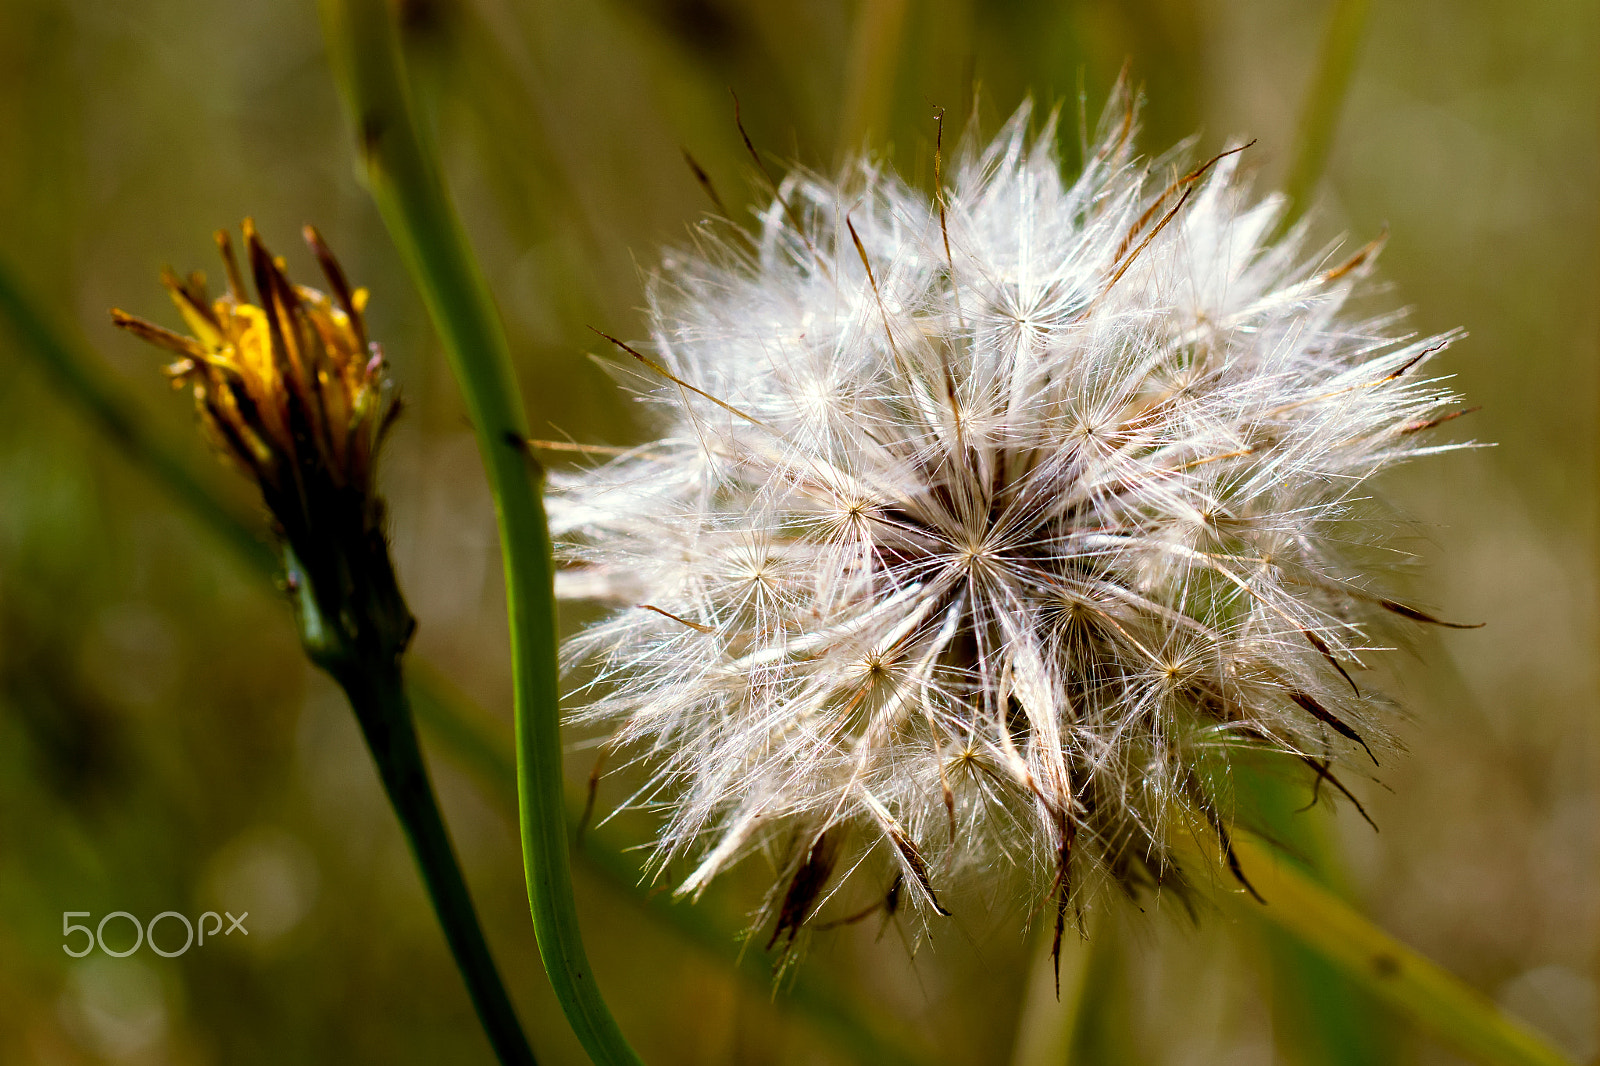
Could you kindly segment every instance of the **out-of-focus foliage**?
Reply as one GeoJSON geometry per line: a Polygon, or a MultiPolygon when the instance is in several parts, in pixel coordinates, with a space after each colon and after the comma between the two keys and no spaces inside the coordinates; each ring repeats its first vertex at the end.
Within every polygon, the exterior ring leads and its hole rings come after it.
{"type": "MultiPolygon", "coordinates": [[[[489,1062],[484,1044],[347,708],[335,690],[303,664],[287,607],[63,403],[0,328],[0,1061],[53,1063],[489,1062]],[[250,910],[250,937],[219,938],[178,958],[63,954],[62,911],[199,912],[250,910]]],[[[1383,925],[1525,1017],[1581,1059],[1598,1051],[1596,642],[1597,146],[1594,134],[1600,17],[1586,0],[1529,6],[1396,0],[1374,4],[1317,202],[1316,240],[1392,232],[1381,268],[1424,332],[1464,325],[1472,335],[1448,355],[1461,392],[1484,405],[1469,432],[1500,447],[1437,461],[1382,486],[1431,531],[1409,598],[1487,629],[1423,635],[1386,681],[1416,716],[1403,735],[1412,753],[1356,787],[1383,831],[1376,836],[1349,810],[1303,814],[1342,846],[1350,887],[1383,925]]],[[[427,113],[439,124],[454,187],[511,333],[537,434],[613,445],[642,439],[634,408],[589,360],[591,323],[624,338],[639,333],[640,275],[708,206],[680,151],[691,151],[737,215],[762,194],[732,121],[731,86],[756,144],[824,169],[869,138],[912,178],[930,180],[934,105],[993,127],[1027,91],[1074,112],[1080,83],[1092,116],[1124,62],[1149,92],[1143,147],[1154,152],[1199,129],[1202,150],[1248,135],[1263,186],[1283,180],[1328,7],[1261,0],[811,4],[684,0],[408,0],[403,15],[427,113]]],[[[423,312],[354,173],[311,2],[274,3],[0,1],[0,253],[54,321],[89,342],[143,421],[192,448],[197,468],[244,510],[250,498],[192,434],[192,405],[166,392],[149,352],[110,329],[111,304],[176,325],[155,278],[164,260],[183,270],[212,262],[209,232],[249,213],[290,260],[299,224],[314,221],[373,298],[369,315],[409,403],[383,472],[401,578],[421,625],[417,649],[484,705],[506,714],[510,690],[493,521],[470,432],[423,312]]],[[[1084,960],[1089,1024],[1071,1040],[1087,1061],[1311,1062],[1290,1011],[1273,1012],[1272,949],[1218,914],[1202,914],[1198,930],[1165,908],[1106,931],[1122,949],[1084,960]]],[[[974,895],[921,945],[872,920],[817,939],[804,966],[889,1029],[919,1030],[949,1063],[1005,1063],[1060,1018],[1037,1005],[1037,945],[1018,935],[1027,905],[974,895]]],[[[593,963],[624,1028],[650,1063],[847,1061],[828,1034],[695,951],[580,866],[580,900],[593,963]]],[[[478,782],[436,759],[444,803],[493,944],[545,1062],[581,1061],[536,963],[511,816],[478,782]]],[[[737,879],[698,905],[730,928],[756,900],[737,879]]],[[[629,814],[610,827],[620,839],[645,840],[649,819],[629,814]]],[[[1401,1057],[1447,1062],[1438,1048],[1403,1042],[1401,1057]]],[[[568,779],[580,786],[595,756],[573,752],[568,779]]],[[[626,796],[627,780],[606,779],[601,808],[626,796]]]]}

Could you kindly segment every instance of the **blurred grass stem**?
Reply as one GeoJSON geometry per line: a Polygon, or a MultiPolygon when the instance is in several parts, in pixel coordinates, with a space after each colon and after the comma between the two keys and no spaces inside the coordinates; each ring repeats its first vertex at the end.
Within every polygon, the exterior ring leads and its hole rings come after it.
{"type": "Polygon", "coordinates": [[[859,151],[870,137],[881,139],[887,134],[908,4],[908,0],[861,0],[852,30],[840,125],[840,148],[845,158],[859,151]]]}
{"type": "MultiPolygon", "coordinates": [[[[1363,987],[1317,953],[1258,913],[1253,916],[1271,968],[1270,992],[1275,1030],[1299,1049],[1307,1066],[1382,1066],[1400,1059],[1393,1017],[1363,987]]],[[[1303,765],[1283,759],[1257,758],[1243,761],[1235,768],[1234,789],[1243,806],[1253,811],[1253,824],[1282,847],[1284,859],[1298,862],[1305,875],[1346,902],[1352,899],[1337,851],[1329,844],[1325,819],[1303,806],[1306,796],[1303,765]]]]}
{"type": "Polygon", "coordinates": [[[1324,34],[1316,71],[1302,106],[1292,163],[1283,188],[1290,201],[1290,208],[1283,223],[1285,227],[1302,213],[1325,167],[1363,37],[1371,0],[1334,0],[1333,8],[1324,34]]]}
{"type": "MultiPolygon", "coordinates": [[[[1358,983],[1331,969],[1327,960],[1273,924],[1257,921],[1274,976],[1271,983],[1275,1028],[1298,1036],[1296,1042],[1311,1062],[1334,1066],[1380,1066],[1397,1058],[1388,1023],[1358,983]]],[[[1313,188],[1324,170],[1354,70],[1371,0],[1334,0],[1322,38],[1318,62],[1302,106],[1285,187],[1289,205],[1277,227],[1284,232],[1306,213],[1313,188]]],[[[1239,767],[1237,788],[1252,793],[1253,807],[1276,839],[1302,857],[1307,876],[1346,899],[1340,860],[1315,821],[1301,813],[1283,774],[1257,762],[1239,767]]]]}
{"type": "Polygon", "coordinates": [[[1233,838],[1233,847],[1247,877],[1267,903],[1256,903],[1247,893],[1220,882],[1215,893],[1218,900],[1249,920],[1270,922],[1344,972],[1351,979],[1419,1024],[1464,1056],[1489,1066],[1565,1066],[1568,1060],[1527,1029],[1510,1019],[1492,1002],[1431,961],[1391,937],[1303,871],[1298,863],[1241,833],[1233,838]]]}
{"type": "Polygon", "coordinates": [[[148,470],[247,565],[270,576],[280,567],[275,551],[195,475],[176,449],[166,444],[137,420],[104,381],[102,376],[59,337],[54,328],[42,317],[17,278],[7,266],[0,263],[0,315],[8,320],[19,343],[15,349],[35,363],[61,392],[92,418],[97,427],[116,443],[124,456],[148,470]]]}
{"type": "Polygon", "coordinates": [[[385,0],[323,0],[322,13],[330,56],[358,136],[358,155],[367,185],[439,331],[471,417],[495,502],[505,574],[512,651],[520,826],[530,908],[541,955],[555,994],[586,1052],[602,1065],[639,1063],[603,1000],[584,952],[572,889],[563,795],[551,547],[541,496],[542,472],[519,444],[529,435],[507,342],[492,299],[447,196],[435,154],[413,115],[392,8],[385,0]]]}

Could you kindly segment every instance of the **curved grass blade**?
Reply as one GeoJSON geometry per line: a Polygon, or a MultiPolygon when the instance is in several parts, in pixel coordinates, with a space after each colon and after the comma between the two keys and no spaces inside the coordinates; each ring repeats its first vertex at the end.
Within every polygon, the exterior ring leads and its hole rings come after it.
{"type": "Polygon", "coordinates": [[[382,0],[325,0],[321,8],[330,57],[358,137],[357,153],[363,177],[440,334],[468,408],[495,503],[505,574],[513,667],[520,825],[530,908],[543,963],[559,1002],[586,1052],[602,1066],[639,1063],[603,999],[584,951],[572,889],[562,779],[551,542],[541,497],[542,472],[521,445],[530,436],[509,347],[492,298],[444,186],[435,151],[414,117],[392,6],[382,0]]]}

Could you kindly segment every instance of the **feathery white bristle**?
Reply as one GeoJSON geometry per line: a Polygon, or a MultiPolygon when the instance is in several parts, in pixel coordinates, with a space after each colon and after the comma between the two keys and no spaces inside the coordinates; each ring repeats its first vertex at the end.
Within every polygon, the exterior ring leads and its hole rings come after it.
{"type": "Polygon", "coordinates": [[[1453,399],[1426,364],[1455,334],[1405,341],[1344,312],[1376,249],[1344,262],[1303,254],[1301,230],[1273,242],[1283,201],[1248,199],[1231,153],[1193,170],[1133,158],[1131,104],[1120,100],[1077,181],[1063,180],[1052,125],[1032,138],[1025,105],[994,141],[960,159],[939,204],[866,158],[835,182],[792,173],[749,237],[678,256],[651,289],[653,368],[630,362],[665,425],[660,438],[634,454],[552,482],[552,524],[583,594],[612,596],[621,609],[568,643],[566,659],[594,669],[577,721],[604,726],[649,762],[653,784],[635,800],[665,806],[657,860],[689,859],[688,893],[757,848],[777,848],[780,874],[767,908],[791,939],[840,870],[874,855],[921,906],[962,869],[998,861],[1020,864],[1063,906],[1091,870],[1133,886],[1170,876],[1169,833],[1197,817],[1226,825],[1217,772],[1239,748],[1273,748],[1319,764],[1366,758],[1384,737],[1383,706],[1351,682],[1377,618],[1411,611],[1381,597],[1349,545],[1381,534],[1366,516],[1367,478],[1412,454],[1453,399]]]}

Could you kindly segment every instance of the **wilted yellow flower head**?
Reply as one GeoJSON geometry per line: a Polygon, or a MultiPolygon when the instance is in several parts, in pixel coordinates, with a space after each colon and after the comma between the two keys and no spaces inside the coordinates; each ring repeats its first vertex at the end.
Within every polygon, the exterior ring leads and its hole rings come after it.
{"type": "Polygon", "coordinates": [[[182,277],[168,267],[162,279],[192,335],[183,335],[115,309],[113,323],[178,356],[166,369],[176,386],[191,388],[203,428],[219,450],[253,476],[284,540],[290,585],[302,613],[302,634],[318,656],[347,651],[376,635],[385,655],[402,650],[414,625],[396,587],[382,532],[384,506],[374,487],[375,456],[400,407],[386,388],[382,350],[368,339],[363,316],[368,291],[351,287],[341,267],[313,227],[302,231],[327,280],[328,293],[290,282],[284,261],[271,256],[248,218],[243,225],[248,264],[257,296],[250,300],[227,232],[216,233],[227,276],[227,290],[213,299],[201,272],[182,277]],[[368,601],[353,617],[384,619],[376,634],[360,634],[343,619],[356,600],[368,601]],[[306,616],[312,603],[297,595],[308,582],[320,620],[306,616]],[[331,621],[350,631],[339,635],[326,630],[331,621]]]}
{"type": "Polygon", "coordinates": [[[227,291],[212,299],[203,275],[195,271],[186,278],[167,268],[162,279],[193,336],[178,334],[114,309],[114,323],[180,356],[167,370],[177,386],[191,386],[203,423],[223,452],[240,462],[261,484],[270,506],[274,494],[293,491],[300,469],[313,463],[338,485],[364,493],[370,488],[372,460],[384,423],[394,412],[382,399],[382,350],[368,341],[362,315],[368,296],[366,289],[352,289],[338,263],[312,226],[303,231],[327,278],[331,295],[290,282],[282,261],[271,256],[248,218],[243,225],[248,260],[259,301],[249,301],[227,232],[216,233],[229,281],[227,291]]]}

